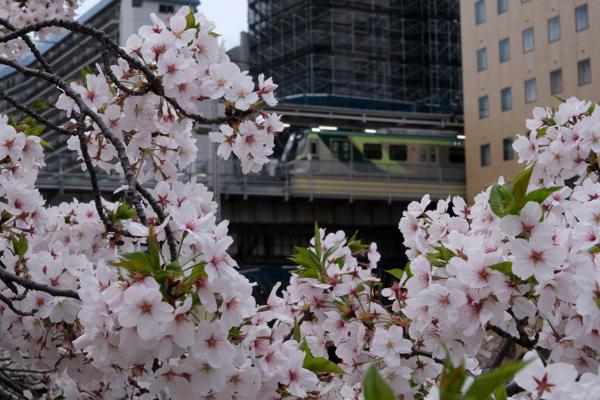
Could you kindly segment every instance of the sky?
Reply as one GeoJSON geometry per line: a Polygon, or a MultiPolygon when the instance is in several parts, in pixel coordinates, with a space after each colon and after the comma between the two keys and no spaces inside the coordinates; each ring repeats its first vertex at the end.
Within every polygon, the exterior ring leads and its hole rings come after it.
{"type": "MultiPolygon", "coordinates": [[[[240,32],[247,29],[247,0],[201,0],[201,4],[199,8],[207,17],[216,23],[216,30],[222,37],[225,43],[226,48],[229,49],[238,45],[240,32]]],[[[99,0],[84,0],[77,14],[81,14],[90,9],[99,0]]]]}

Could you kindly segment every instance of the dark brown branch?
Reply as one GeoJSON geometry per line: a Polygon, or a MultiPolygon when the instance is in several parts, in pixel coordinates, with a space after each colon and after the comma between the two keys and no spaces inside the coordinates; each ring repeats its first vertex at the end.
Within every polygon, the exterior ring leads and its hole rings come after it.
{"type": "Polygon", "coordinates": [[[54,296],[66,297],[75,299],[80,300],[80,298],[76,291],[70,290],[57,289],[50,286],[25,279],[19,276],[13,274],[2,268],[0,268],[0,279],[10,281],[15,283],[27,289],[40,291],[45,292],[54,296]]]}
{"type": "Polygon", "coordinates": [[[153,90],[150,84],[146,83],[139,89],[130,88],[125,85],[115,76],[110,67],[109,53],[106,49],[102,53],[102,68],[104,72],[117,87],[122,91],[128,95],[133,96],[139,96],[144,95],[153,90]]]}
{"type": "Polygon", "coordinates": [[[76,93],[61,77],[38,70],[25,67],[11,60],[0,57],[0,64],[7,65],[28,76],[38,77],[56,85],[68,96],[73,99],[79,108],[81,113],[90,117],[96,124],[102,133],[111,143],[117,152],[117,155],[124,172],[130,190],[132,194],[132,201],[137,212],[141,222],[146,225],[147,222],[141,200],[141,196],[135,189],[137,181],[127,155],[124,143],[112,133],[102,118],[95,112],[89,108],[83,99],[80,94],[76,93]]]}
{"type": "Polygon", "coordinates": [[[50,128],[58,133],[58,134],[71,136],[75,134],[74,133],[61,127],[50,121],[38,113],[21,104],[15,99],[9,95],[4,91],[0,89],[0,98],[6,101],[18,110],[28,115],[33,118],[38,122],[50,128]]]}
{"type": "MultiPolygon", "coordinates": [[[[163,210],[159,204],[145,188],[138,183],[137,184],[136,189],[148,202],[157,215],[161,223],[165,221],[166,217],[163,210]]],[[[173,234],[168,224],[165,224],[165,234],[171,257],[171,261],[175,261],[177,258],[177,247],[174,238],[173,234]]]]}
{"type": "Polygon", "coordinates": [[[252,108],[246,111],[234,110],[223,117],[208,119],[200,115],[189,113],[182,109],[177,101],[165,95],[161,80],[143,63],[138,59],[125,51],[111,38],[102,31],[69,20],[53,19],[29,25],[1,37],[0,38],[0,44],[47,27],[61,27],[73,32],[77,32],[92,37],[98,41],[102,46],[126,61],[129,65],[143,74],[152,92],[162,97],[180,113],[186,117],[200,123],[209,124],[220,124],[239,120],[256,112],[256,110],[252,108]]]}
{"type": "Polygon", "coordinates": [[[81,153],[90,178],[95,206],[99,216],[107,230],[107,232],[114,231],[114,225],[107,219],[102,202],[102,198],[97,178],[96,172],[89,153],[85,133],[84,135],[85,123],[85,116],[81,113],[77,118],[77,133],[79,140],[81,153]]]}
{"type": "MultiPolygon", "coordinates": [[[[27,34],[20,35],[21,40],[22,38],[34,56],[43,68],[48,72],[53,74],[55,73],[51,67],[47,62],[31,39],[27,34]]],[[[8,21],[4,19],[0,19],[0,25],[4,26],[13,32],[17,30],[15,26],[8,21]]]]}
{"type": "Polygon", "coordinates": [[[0,293],[0,302],[4,303],[8,308],[16,314],[22,316],[30,316],[34,314],[33,312],[25,312],[18,309],[14,306],[13,301],[0,293]]]}
{"type": "Polygon", "coordinates": [[[512,340],[508,338],[503,338],[499,346],[495,350],[492,355],[492,356],[487,364],[484,369],[484,371],[489,371],[500,366],[510,350],[512,344],[512,340]]]}

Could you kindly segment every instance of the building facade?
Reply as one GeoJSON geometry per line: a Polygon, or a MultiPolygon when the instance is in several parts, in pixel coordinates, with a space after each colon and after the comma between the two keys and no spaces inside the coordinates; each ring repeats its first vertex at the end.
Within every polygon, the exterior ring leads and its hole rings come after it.
{"type": "Polygon", "coordinates": [[[600,1],[592,0],[461,0],[462,57],[466,148],[467,190],[469,198],[496,181],[500,175],[510,180],[522,169],[511,147],[516,134],[526,134],[525,122],[535,106],[557,106],[561,100],[573,96],[598,101],[600,96],[600,1]]]}
{"type": "Polygon", "coordinates": [[[459,0],[249,0],[249,31],[251,38],[250,64],[253,72],[263,72],[270,75],[280,84],[279,95],[282,102],[324,106],[333,106],[458,114],[462,112],[461,97],[459,0]]]}

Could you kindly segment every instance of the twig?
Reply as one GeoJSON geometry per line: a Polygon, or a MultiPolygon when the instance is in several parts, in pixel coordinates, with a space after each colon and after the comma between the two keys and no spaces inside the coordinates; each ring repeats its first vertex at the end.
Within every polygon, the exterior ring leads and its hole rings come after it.
{"type": "Polygon", "coordinates": [[[14,98],[9,95],[4,91],[0,89],[0,98],[6,101],[18,110],[30,116],[40,123],[52,129],[58,133],[58,134],[72,136],[74,135],[74,133],[61,127],[45,118],[40,114],[19,103],[14,98]]]}
{"type": "Polygon", "coordinates": [[[57,289],[50,286],[29,280],[23,278],[19,276],[13,274],[9,272],[4,269],[0,268],[0,279],[4,280],[8,280],[28,289],[41,291],[56,296],[72,298],[80,300],[80,298],[76,291],[70,290],[57,289]]]}
{"type": "Polygon", "coordinates": [[[493,354],[490,360],[485,367],[483,371],[488,371],[498,367],[502,362],[510,350],[512,344],[512,340],[508,338],[503,338],[500,344],[496,349],[493,354]]]}

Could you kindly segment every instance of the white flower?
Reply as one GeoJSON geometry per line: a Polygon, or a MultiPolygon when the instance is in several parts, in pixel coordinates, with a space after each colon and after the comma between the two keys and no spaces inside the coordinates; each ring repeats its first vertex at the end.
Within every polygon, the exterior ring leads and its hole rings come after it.
{"type": "Polygon", "coordinates": [[[173,320],[173,307],[162,301],[162,295],[158,289],[150,289],[142,285],[133,285],[124,292],[124,303],[118,314],[119,323],[124,327],[129,328],[135,327],[139,336],[142,340],[151,340],[159,338],[161,325],[169,323],[173,320]]]}

